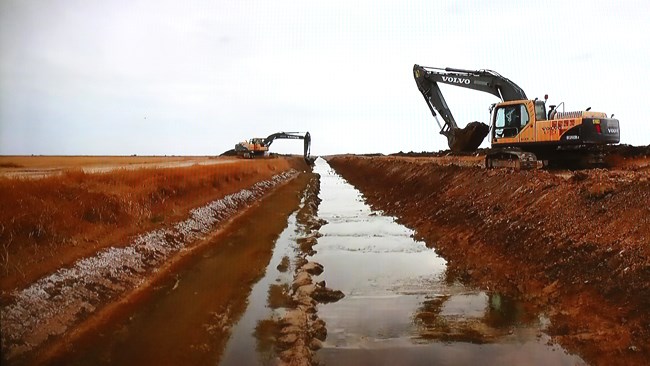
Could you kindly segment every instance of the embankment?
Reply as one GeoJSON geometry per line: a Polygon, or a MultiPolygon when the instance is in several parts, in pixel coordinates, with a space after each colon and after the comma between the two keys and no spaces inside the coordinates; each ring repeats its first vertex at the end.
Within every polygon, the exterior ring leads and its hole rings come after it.
{"type": "Polygon", "coordinates": [[[418,237],[424,240],[449,262],[449,269],[471,284],[517,296],[535,305],[550,318],[549,334],[566,348],[578,353],[592,364],[640,364],[650,356],[650,245],[650,177],[647,171],[630,171],[594,170],[557,174],[541,170],[519,172],[433,164],[425,159],[344,156],[330,158],[329,163],[337,172],[363,192],[368,202],[374,207],[399,218],[400,222],[416,230],[418,237]]]}
{"type": "MultiPolygon", "coordinates": [[[[283,236],[288,229],[287,219],[300,205],[305,186],[309,184],[312,174],[304,173],[281,185],[237,215],[234,219],[197,245],[193,245],[190,254],[186,250],[179,254],[184,257],[170,270],[158,270],[166,273],[160,281],[156,281],[142,296],[138,295],[133,302],[124,306],[101,327],[67,348],[67,352],[51,364],[76,365],[116,364],[121,365],[214,365],[224,363],[224,346],[236,340],[240,323],[247,323],[246,315],[255,304],[255,289],[277,263],[271,263],[278,246],[282,246],[283,236]]],[[[237,365],[251,362],[240,361],[237,365]]]]}

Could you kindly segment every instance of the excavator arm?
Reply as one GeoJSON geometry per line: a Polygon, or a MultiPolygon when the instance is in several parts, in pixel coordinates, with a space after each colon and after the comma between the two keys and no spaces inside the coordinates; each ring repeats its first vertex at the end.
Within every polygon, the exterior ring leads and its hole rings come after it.
{"type": "Polygon", "coordinates": [[[264,141],[264,145],[268,147],[272,144],[275,139],[300,139],[304,140],[304,156],[305,160],[309,162],[310,156],[310,151],[311,137],[309,132],[304,133],[304,135],[300,132],[280,132],[269,135],[264,141]]]}
{"type": "Polygon", "coordinates": [[[489,132],[489,126],[479,122],[472,122],[463,129],[459,128],[437,83],[442,83],[471,89],[489,93],[499,97],[502,101],[519,100],[527,99],[524,91],[512,81],[491,70],[468,70],[452,68],[440,68],[420,66],[416,64],[413,69],[415,81],[439,127],[441,134],[447,137],[449,146],[452,151],[472,151],[477,149],[489,132]],[[438,114],[443,118],[444,125],[438,119],[438,114]]]}

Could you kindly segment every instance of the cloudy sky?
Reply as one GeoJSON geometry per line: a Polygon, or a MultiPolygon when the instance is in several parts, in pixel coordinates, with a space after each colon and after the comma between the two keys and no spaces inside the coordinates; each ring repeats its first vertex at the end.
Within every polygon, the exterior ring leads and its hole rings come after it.
{"type": "MultiPolygon", "coordinates": [[[[245,138],[266,136],[277,131],[311,131],[313,154],[444,150],[446,144],[411,76],[413,64],[473,69],[490,68],[515,81],[532,98],[549,94],[550,105],[564,101],[568,110],[591,109],[615,114],[620,121],[622,143],[649,145],[647,89],[650,82],[650,1],[628,1],[335,1],[267,1],[257,0],[185,1],[1,0],[0,5],[0,154],[60,154],[217,155],[245,138]]],[[[489,94],[448,86],[442,89],[459,125],[476,120],[488,122],[488,106],[498,100],[489,94]]],[[[300,153],[302,144],[292,140],[275,141],[272,151],[300,153]]]]}

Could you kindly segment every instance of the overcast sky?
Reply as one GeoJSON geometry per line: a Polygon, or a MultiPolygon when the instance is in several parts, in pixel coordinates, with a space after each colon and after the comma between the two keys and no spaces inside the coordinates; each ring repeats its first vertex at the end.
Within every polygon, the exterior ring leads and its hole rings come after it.
{"type": "MultiPolygon", "coordinates": [[[[473,69],[491,68],[514,81],[532,98],[549,94],[549,105],[564,101],[567,111],[587,108],[616,115],[621,124],[621,143],[649,145],[647,89],[650,84],[650,4],[647,0],[590,2],[570,1],[261,1],[183,1],[1,0],[0,5],[0,154],[215,155],[233,147],[236,142],[281,131],[311,131],[313,154],[445,150],[446,144],[412,78],[412,64],[473,69]]],[[[489,122],[489,104],[499,101],[491,95],[452,86],[442,87],[448,103],[460,126],[474,120],[489,122]]],[[[300,153],[303,145],[296,140],[279,140],[273,143],[272,151],[300,153]]]]}

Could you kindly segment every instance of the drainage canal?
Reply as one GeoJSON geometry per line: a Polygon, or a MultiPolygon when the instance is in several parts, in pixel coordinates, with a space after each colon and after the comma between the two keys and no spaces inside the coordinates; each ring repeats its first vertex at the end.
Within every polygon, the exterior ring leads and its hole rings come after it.
{"type": "Polygon", "coordinates": [[[331,169],[325,160],[318,159],[314,170],[320,175],[320,194],[315,179],[307,178],[264,201],[261,207],[237,222],[234,230],[219,243],[174,275],[125,320],[110,329],[104,330],[67,364],[177,364],[274,365],[296,361],[300,364],[323,363],[327,365],[505,365],[577,365],[585,362],[551,342],[545,331],[548,321],[544,315],[531,312],[519,301],[487,290],[467,287],[447,271],[446,262],[422,242],[414,240],[412,231],[366,205],[361,194],[331,169]],[[298,193],[304,191],[300,205],[298,193]]]}

